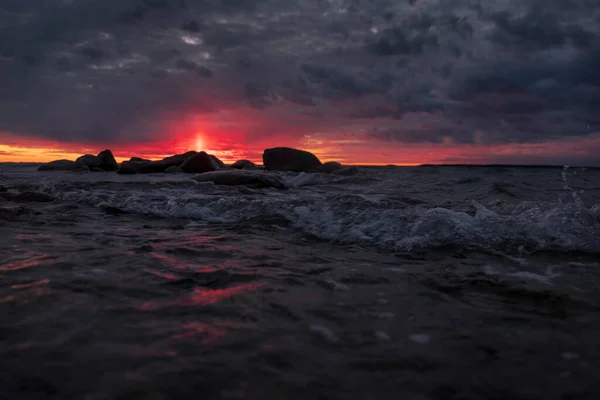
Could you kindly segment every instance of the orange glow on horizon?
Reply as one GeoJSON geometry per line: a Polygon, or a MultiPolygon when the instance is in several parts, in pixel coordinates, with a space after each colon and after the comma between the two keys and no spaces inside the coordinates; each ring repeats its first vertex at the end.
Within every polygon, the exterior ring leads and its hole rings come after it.
{"type": "Polygon", "coordinates": [[[95,154],[109,147],[119,163],[134,156],[156,160],[175,154],[183,153],[192,149],[198,151],[203,150],[218,157],[225,163],[231,163],[244,158],[262,165],[262,153],[265,148],[279,146],[289,146],[311,151],[323,161],[338,161],[346,165],[363,165],[382,166],[386,165],[413,166],[424,164],[474,164],[499,163],[493,160],[520,158],[525,161],[538,157],[589,157],[600,152],[600,133],[580,139],[571,139],[542,143],[491,145],[455,145],[441,144],[437,145],[392,143],[361,140],[327,140],[309,141],[305,143],[289,140],[280,140],[275,137],[245,145],[243,138],[214,136],[201,133],[170,141],[138,144],[100,145],[71,144],[14,137],[6,139],[0,134],[0,162],[47,162],[60,159],[74,160],[84,154],[95,154]]]}

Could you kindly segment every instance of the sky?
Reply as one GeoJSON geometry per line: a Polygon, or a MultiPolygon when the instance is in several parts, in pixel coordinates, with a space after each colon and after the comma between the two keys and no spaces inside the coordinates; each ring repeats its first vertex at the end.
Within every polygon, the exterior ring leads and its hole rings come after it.
{"type": "Polygon", "coordinates": [[[46,161],[112,149],[118,159],[140,156],[156,158],[189,150],[206,150],[228,161],[244,158],[259,161],[264,148],[287,145],[312,151],[324,161],[335,160],[350,164],[493,163],[600,165],[600,0],[136,0],[3,0],[0,4],[0,161],[46,161]]]}

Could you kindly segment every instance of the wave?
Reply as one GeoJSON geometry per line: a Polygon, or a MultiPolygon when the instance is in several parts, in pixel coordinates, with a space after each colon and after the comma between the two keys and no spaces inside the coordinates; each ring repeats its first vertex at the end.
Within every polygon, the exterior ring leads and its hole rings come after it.
{"type": "MultiPolygon", "coordinates": [[[[600,253],[600,203],[586,208],[579,200],[571,203],[524,201],[514,204],[491,202],[485,205],[473,201],[468,209],[461,210],[406,201],[401,198],[394,201],[366,195],[334,192],[313,192],[300,189],[285,193],[275,190],[257,190],[245,188],[217,187],[211,183],[198,183],[185,181],[152,183],[147,182],[129,183],[99,182],[83,185],[64,183],[45,184],[42,189],[63,200],[85,203],[94,206],[159,217],[192,219],[195,224],[226,223],[250,223],[260,228],[261,224],[279,224],[299,230],[317,239],[339,243],[371,245],[398,251],[452,245],[518,252],[545,251],[574,251],[600,253]]],[[[295,179],[296,187],[324,183],[323,177],[299,174],[295,179]]]]}

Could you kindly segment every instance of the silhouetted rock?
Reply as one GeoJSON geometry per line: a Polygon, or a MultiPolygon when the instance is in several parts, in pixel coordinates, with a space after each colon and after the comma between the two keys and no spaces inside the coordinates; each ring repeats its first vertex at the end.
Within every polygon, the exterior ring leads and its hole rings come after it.
{"type": "Polygon", "coordinates": [[[93,167],[89,169],[91,170],[89,171],[94,172],[107,172],[103,169],[98,167],[93,167]]]}
{"type": "Polygon", "coordinates": [[[28,191],[20,193],[16,194],[14,193],[4,192],[0,193],[0,197],[6,200],[17,202],[51,202],[55,200],[54,197],[48,194],[40,192],[34,192],[28,191]]]}
{"type": "Polygon", "coordinates": [[[262,172],[256,171],[232,170],[223,170],[219,171],[208,172],[197,175],[192,178],[198,182],[212,182],[218,185],[242,185],[260,188],[272,187],[279,189],[288,189],[288,187],[283,180],[279,177],[262,172]]]}
{"type": "Polygon", "coordinates": [[[351,167],[343,167],[332,172],[333,175],[348,176],[355,175],[359,173],[360,173],[360,169],[358,167],[354,166],[349,166],[351,167]]]}
{"type": "Polygon", "coordinates": [[[216,157],[210,155],[205,152],[199,152],[194,155],[181,164],[180,167],[184,172],[195,173],[201,173],[206,172],[215,171],[220,168],[218,164],[215,160],[216,157]]]}
{"type": "Polygon", "coordinates": [[[102,168],[105,171],[116,171],[120,168],[114,157],[111,151],[111,150],[106,149],[101,152],[97,156],[101,163],[98,167],[102,168]]]}
{"type": "Polygon", "coordinates": [[[170,166],[164,171],[167,173],[179,173],[183,172],[181,168],[177,166],[170,166]]]}
{"type": "Polygon", "coordinates": [[[38,171],[87,171],[90,169],[86,165],[74,162],[74,161],[63,159],[57,160],[41,165],[38,169],[38,171]]]}
{"type": "Polygon", "coordinates": [[[313,154],[307,151],[284,147],[266,149],[263,154],[263,164],[267,170],[269,170],[303,172],[309,172],[316,171],[318,167],[322,165],[321,161],[313,154]]]}
{"type": "Polygon", "coordinates": [[[102,161],[96,156],[88,154],[78,157],[75,162],[86,166],[90,169],[94,168],[98,168],[102,165],[102,161]]]}
{"type": "Polygon", "coordinates": [[[331,173],[337,170],[339,170],[343,168],[342,164],[338,162],[332,161],[322,164],[318,169],[319,171],[325,173],[331,173]]]}
{"type": "Polygon", "coordinates": [[[180,167],[183,163],[198,153],[195,151],[188,151],[188,152],[171,156],[165,158],[161,161],[158,161],[165,165],[165,171],[167,170],[166,169],[172,166],[180,167]]]}
{"type": "Polygon", "coordinates": [[[131,161],[125,161],[120,164],[118,171],[117,169],[117,174],[134,174],[138,173],[138,169],[142,163],[139,163],[131,161]]]}
{"type": "Polygon", "coordinates": [[[219,169],[220,168],[225,168],[226,166],[224,162],[223,162],[217,157],[213,155],[209,155],[214,162],[215,162],[219,169]]]}
{"type": "Polygon", "coordinates": [[[129,161],[129,162],[134,163],[148,163],[152,161],[152,160],[140,158],[141,157],[131,157],[129,161]]]}
{"type": "Polygon", "coordinates": [[[233,164],[231,166],[232,168],[239,169],[251,169],[256,168],[256,165],[252,162],[248,160],[243,159],[237,161],[233,164]]]}

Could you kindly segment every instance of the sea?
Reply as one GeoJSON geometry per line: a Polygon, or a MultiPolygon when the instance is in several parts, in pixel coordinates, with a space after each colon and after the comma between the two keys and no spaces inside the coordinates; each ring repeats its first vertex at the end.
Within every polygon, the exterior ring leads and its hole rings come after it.
{"type": "Polygon", "coordinates": [[[590,400],[600,397],[600,169],[565,167],[459,166],[361,167],[354,176],[275,172],[290,186],[289,190],[217,185],[193,180],[190,174],[119,175],[115,173],[37,172],[37,164],[0,164],[0,184],[10,192],[44,192],[55,201],[18,203],[5,198],[0,205],[0,399],[282,399],[440,399],[549,399],[590,400]]]}

